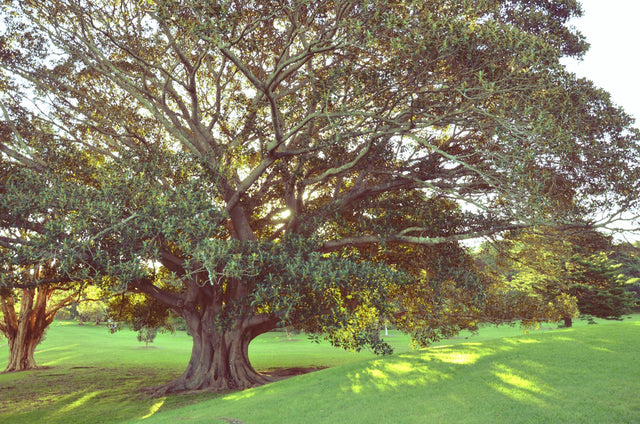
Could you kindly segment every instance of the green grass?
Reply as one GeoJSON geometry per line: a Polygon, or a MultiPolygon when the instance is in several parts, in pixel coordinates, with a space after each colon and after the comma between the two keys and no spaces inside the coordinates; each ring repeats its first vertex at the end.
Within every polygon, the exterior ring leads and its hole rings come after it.
{"type": "MultiPolygon", "coordinates": [[[[0,423],[118,423],[133,418],[146,416],[158,406],[158,401],[142,394],[142,388],[163,383],[179,376],[188,362],[191,349],[191,338],[183,332],[173,334],[159,334],[154,343],[147,348],[136,340],[136,333],[126,330],[111,335],[105,326],[84,325],[80,326],[73,322],[54,322],[36,352],[36,361],[42,369],[18,373],[0,374],[0,423]]],[[[263,371],[287,367],[332,367],[376,357],[372,353],[364,352],[357,354],[336,349],[325,343],[319,344],[309,342],[305,335],[296,335],[290,342],[284,333],[268,333],[255,340],[250,347],[250,355],[256,368],[263,371]]],[[[172,396],[162,401],[163,409],[170,408],[220,396],[210,393],[172,396]]],[[[391,337],[392,344],[400,351],[408,351],[408,338],[404,336],[391,337]]],[[[0,370],[6,366],[8,351],[6,341],[0,341],[0,370]]]]}
{"type": "MultiPolygon", "coordinates": [[[[250,390],[222,395],[210,394],[179,395],[152,399],[144,396],[139,388],[167,381],[180,374],[188,359],[190,340],[184,334],[158,336],[153,348],[146,349],[136,341],[134,333],[126,332],[111,335],[102,327],[55,323],[35,356],[40,364],[49,368],[29,372],[0,375],[0,422],[23,423],[100,423],[128,422],[135,423],[223,423],[233,419],[248,423],[537,423],[640,423],[640,320],[637,316],[631,321],[581,325],[573,329],[524,332],[518,328],[486,328],[477,336],[452,340],[443,345],[419,351],[409,351],[406,337],[395,335],[389,339],[399,353],[390,357],[378,358],[369,353],[354,354],[337,350],[327,345],[309,343],[304,336],[296,336],[300,341],[287,341],[283,333],[269,333],[256,340],[251,347],[251,358],[256,367],[263,370],[284,367],[333,367],[250,390]]],[[[0,348],[0,368],[6,364],[7,345],[0,348]]]]}

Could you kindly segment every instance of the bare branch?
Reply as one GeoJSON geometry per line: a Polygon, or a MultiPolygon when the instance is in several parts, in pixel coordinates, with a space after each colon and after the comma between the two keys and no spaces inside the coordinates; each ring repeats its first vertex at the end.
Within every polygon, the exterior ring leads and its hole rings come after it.
{"type": "Polygon", "coordinates": [[[370,244],[378,244],[390,242],[397,242],[424,245],[433,245],[450,242],[454,242],[467,240],[484,237],[505,231],[528,227],[520,225],[511,225],[509,226],[497,227],[485,230],[473,231],[466,233],[434,237],[410,236],[406,234],[423,230],[419,227],[411,227],[403,230],[393,235],[386,237],[371,235],[356,236],[326,241],[322,243],[322,250],[326,252],[337,250],[344,247],[352,247],[370,244]]]}

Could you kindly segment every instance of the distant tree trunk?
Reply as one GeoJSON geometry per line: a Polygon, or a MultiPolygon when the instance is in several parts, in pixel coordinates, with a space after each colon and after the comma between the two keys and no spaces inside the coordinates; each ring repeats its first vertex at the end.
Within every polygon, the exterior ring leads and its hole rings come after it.
{"type": "Polygon", "coordinates": [[[9,359],[5,372],[22,371],[37,368],[34,356],[35,349],[42,339],[46,329],[53,321],[56,311],[47,311],[47,302],[53,290],[46,287],[40,287],[36,289],[23,289],[19,315],[16,311],[12,292],[2,293],[0,301],[5,322],[0,323],[0,328],[7,338],[9,345],[9,359]]]}
{"type": "Polygon", "coordinates": [[[572,326],[572,318],[567,316],[563,318],[564,323],[564,327],[569,328],[573,327],[572,326]]]}

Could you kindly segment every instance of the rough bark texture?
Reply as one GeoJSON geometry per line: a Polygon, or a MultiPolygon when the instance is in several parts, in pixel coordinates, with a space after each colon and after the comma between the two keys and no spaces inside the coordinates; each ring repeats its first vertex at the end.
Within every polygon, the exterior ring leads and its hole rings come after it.
{"type": "Polygon", "coordinates": [[[0,324],[0,329],[7,338],[9,345],[9,359],[5,372],[20,371],[37,368],[34,356],[35,349],[42,339],[46,329],[52,322],[58,309],[47,311],[47,303],[53,290],[47,287],[40,287],[36,289],[23,289],[19,312],[16,311],[13,296],[10,292],[2,294],[0,301],[4,320],[0,324]]]}
{"type": "Polygon", "coordinates": [[[210,391],[221,392],[233,390],[240,390],[264,384],[274,380],[270,377],[259,373],[254,369],[249,360],[248,349],[250,342],[259,335],[275,327],[275,320],[255,317],[237,320],[230,328],[219,328],[198,314],[184,314],[193,338],[193,345],[190,360],[184,373],[177,379],[159,387],[149,388],[155,396],[170,393],[188,391],[210,391]]]}
{"type": "MultiPolygon", "coordinates": [[[[141,283],[137,288],[167,305],[184,318],[193,338],[193,345],[190,360],[185,371],[179,378],[166,384],[149,390],[154,395],[187,391],[214,391],[219,392],[245,389],[273,381],[270,377],[257,372],[250,363],[248,349],[250,342],[259,335],[275,328],[278,320],[272,316],[258,314],[246,303],[252,282],[239,278],[230,278],[225,286],[199,282],[208,280],[212,275],[202,274],[185,280],[186,291],[179,295],[166,292],[150,283],[145,284],[141,283]]],[[[256,239],[243,209],[239,207],[234,207],[230,209],[233,237],[244,241],[256,239]]],[[[183,260],[165,251],[161,261],[168,269],[180,275],[186,274],[183,260]]]]}
{"type": "Polygon", "coordinates": [[[34,356],[35,349],[42,337],[42,334],[26,334],[26,332],[22,332],[15,340],[9,340],[9,362],[4,372],[22,371],[37,368],[37,365],[34,356]]]}

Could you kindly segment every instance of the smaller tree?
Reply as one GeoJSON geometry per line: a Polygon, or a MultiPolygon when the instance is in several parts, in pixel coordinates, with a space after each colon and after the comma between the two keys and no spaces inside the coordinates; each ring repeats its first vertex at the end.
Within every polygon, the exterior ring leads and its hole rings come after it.
{"type": "Polygon", "coordinates": [[[48,284],[32,288],[11,289],[6,287],[0,288],[0,332],[7,338],[9,346],[9,358],[5,372],[19,371],[38,368],[34,357],[35,348],[43,339],[46,330],[53,321],[57,312],[62,308],[67,306],[76,301],[82,288],[77,286],[73,287],[48,284]]]}
{"type": "MultiPolygon", "coordinates": [[[[72,281],[57,272],[54,261],[44,261],[40,263],[19,266],[3,256],[0,259],[1,266],[0,271],[0,332],[7,338],[9,346],[9,358],[5,372],[18,371],[32,369],[37,367],[34,355],[36,346],[42,341],[45,331],[53,321],[57,312],[61,309],[77,302],[86,285],[82,282],[72,281]]],[[[6,249],[1,249],[0,253],[6,253],[6,249]]]]}
{"type": "MultiPolygon", "coordinates": [[[[550,305],[556,309],[573,310],[567,305],[573,302],[582,316],[608,319],[618,319],[630,311],[634,302],[624,283],[619,277],[616,264],[608,257],[612,247],[611,238],[594,231],[587,230],[539,228],[511,234],[509,238],[493,245],[495,254],[498,259],[494,262],[508,285],[523,291],[529,291],[531,297],[538,298],[540,305],[550,305]]],[[[562,317],[565,326],[570,328],[575,314],[565,313],[562,317]]]]}
{"type": "Polygon", "coordinates": [[[634,296],[635,300],[634,310],[640,311],[640,243],[624,243],[616,244],[611,258],[614,262],[620,265],[619,272],[620,277],[624,279],[626,290],[634,296]]]}
{"type": "Polygon", "coordinates": [[[145,347],[149,347],[149,343],[153,343],[157,334],[158,330],[157,328],[151,327],[143,326],[138,332],[137,338],[139,342],[145,342],[145,347]]]}
{"type": "MultiPolygon", "coordinates": [[[[129,325],[133,330],[138,332],[137,336],[138,342],[145,342],[146,347],[154,341],[159,330],[174,331],[174,326],[176,315],[168,308],[163,304],[146,294],[126,292],[111,298],[107,306],[107,318],[116,322],[123,322],[129,325]]],[[[157,284],[162,285],[166,290],[171,290],[171,275],[163,268],[156,277],[157,284]]],[[[110,331],[116,331],[120,326],[113,326],[110,331]]]]}
{"type": "MultiPolygon", "coordinates": [[[[505,284],[503,279],[497,278],[476,262],[470,252],[456,241],[449,241],[428,246],[386,242],[385,246],[365,245],[359,248],[359,254],[366,260],[391,264],[404,275],[407,282],[391,283],[389,287],[389,301],[392,305],[390,315],[380,317],[389,319],[396,328],[411,335],[416,345],[425,346],[433,342],[456,335],[462,330],[476,331],[480,323],[488,322],[496,324],[511,323],[518,320],[526,325],[544,321],[554,321],[565,315],[576,314],[575,302],[567,296],[562,296],[552,303],[545,302],[524,288],[505,284]]],[[[371,227],[415,227],[419,221],[430,224],[422,228],[423,236],[436,237],[439,232],[456,232],[466,226],[478,225],[477,218],[465,212],[455,203],[442,198],[428,198],[416,192],[410,196],[389,198],[386,203],[382,201],[372,202],[366,218],[358,216],[352,219],[351,225],[367,225],[371,227]]]]}
{"type": "Polygon", "coordinates": [[[605,252],[599,252],[586,257],[576,254],[568,261],[566,266],[568,273],[569,293],[577,298],[580,313],[589,319],[593,316],[606,319],[620,319],[624,315],[630,313],[635,303],[634,295],[627,290],[623,276],[619,272],[619,266],[612,261],[605,252]]]}
{"type": "Polygon", "coordinates": [[[84,322],[94,322],[98,324],[106,319],[107,313],[107,305],[104,301],[100,300],[94,300],[92,301],[82,302],[77,305],[77,309],[79,323],[81,324],[84,322]]]}

